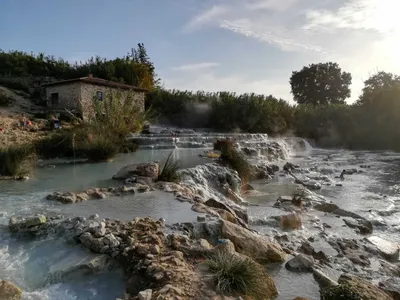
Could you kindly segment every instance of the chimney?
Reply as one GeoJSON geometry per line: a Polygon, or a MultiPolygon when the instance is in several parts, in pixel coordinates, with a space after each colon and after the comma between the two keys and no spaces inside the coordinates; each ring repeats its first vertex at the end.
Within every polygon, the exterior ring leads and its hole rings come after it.
{"type": "Polygon", "coordinates": [[[93,74],[88,74],[87,77],[89,78],[93,78],[93,74]]]}

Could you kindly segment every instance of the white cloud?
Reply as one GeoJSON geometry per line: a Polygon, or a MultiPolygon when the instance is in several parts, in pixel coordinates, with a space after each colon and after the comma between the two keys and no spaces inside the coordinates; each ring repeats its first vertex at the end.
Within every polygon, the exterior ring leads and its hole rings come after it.
{"type": "Polygon", "coordinates": [[[214,21],[215,19],[220,17],[225,14],[228,10],[227,6],[221,5],[215,5],[211,7],[211,8],[201,12],[201,13],[197,15],[189,21],[189,23],[185,25],[184,31],[189,32],[193,31],[202,27],[208,25],[214,21]]]}
{"type": "Polygon", "coordinates": [[[251,10],[267,10],[284,11],[292,6],[301,0],[254,0],[247,4],[247,8],[251,10]]]}
{"type": "Polygon", "coordinates": [[[171,68],[172,70],[177,71],[195,71],[213,68],[218,66],[220,64],[216,62],[201,62],[203,63],[198,63],[190,64],[174,67],[171,68]]]}

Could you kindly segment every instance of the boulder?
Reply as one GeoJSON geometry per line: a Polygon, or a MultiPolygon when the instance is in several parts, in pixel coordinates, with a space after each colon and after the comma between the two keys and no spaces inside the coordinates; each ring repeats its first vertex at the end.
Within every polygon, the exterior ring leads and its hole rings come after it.
{"type": "Polygon", "coordinates": [[[217,228],[209,229],[208,233],[219,234],[219,238],[228,239],[234,244],[236,251],[249,257],[261,263],[283,262],[285,260],[286,254],[279,245],[279,244],[268,241],[262,236],[232,223],[220,220],[219,222],[216,222],[217,228]]]}
{"type": "Polygon", "coordinates": [[[22,217],[18,217],[14,216],[10,218],[9,223],[9,230],[14,233],[19,232],[23,233],[24,232],[34,232],[37,227],[41,225],[46,223],[47,218],[43,215],[39,215],[26,219],[22,217]]]}
{"type": "Polygon", "coordinates": [[[3,300],[20,300],[22,296],[22,290],[10,282],[5,280],[0,280],[0,299],[3,300]]]}
{"type": "Polygon", "coordinates": [[[151,178],[154,180],[158,178],[160,167],[159,169],[159,165],[160,164],[152,162],[154,163],[141,163],[128,165],[119,170],[113,177],[113,179],[120,180],[124,180],[134,176],[147,177],[151,178]]]}
{"type": "Polygon", "coordinates": [[[340,284],[349,287],[350,291],[359,294],[361,299],[376,300],[393,300],[392,297],[387,294],[374,285],[370,282],[362,279],[356,276],[351,275],[347,274],[342,274],[337,282],[340,284]]]}
{"type": "Polygon", "coordinates": [[[388,260],[389,261],[394,261],[394,262],[399,260],[399,254],[400,250],[398,245],[394,243],[388,241],[376,236],[374,236],[367,238],[367,242],[368,241],[376,247],[381,256],[388,260]]]}
{"type": "Polygon", "coordinates": [[[324,203],[316,204],[314,207],[316,210],[328,213],[331,213],[340,208],[335,204],[325,202],[327,203],[324,203]]]}
{"type": "Polygon", "coordinates": [[[343,219],[344,223],[351,228],[354,228],[358,229],[360,234],[371,234],[372,232],[372,225],[369,221],[361,219],[349,220],[351,219],[343,219]]]}
{"type": "Polygon", "coordinates": [[[203,203],[205,204],[205,205],[210,207],[217,208],[225,210],[229,212],[233,215],[238,217],[246,223],[248,223],[248,216],[247,211],[239,207],[232,207],[225,204],[214,199],[210,199],[203,203]]]}
{"type": "Polygon", "coordinates": [[[76,194],[69,192],[62,193],[60,192],[56,192],[52,194],[51,194],[46,197],[47,200],[56,201],[60,202],[65,204],[74,203],[78,201],[82,201],[86,200],[85,197],[81,197],[80,195],[79,199],[76,194]]]}
{"type": "Polygon", "coordinates": [[[298,272],[311,272],[313,267],[315,263],[313,257],[302,254],[299,254],[293,258],[286,263],[285,266],[289,271],[298,272]]]}
{"type": "Polygon", "coordinates": [[[50,267],[48,278],[48,282],[52,284],[63,282],[67,282],[72,280],[76,280],[83,277],[102,273],[111,270],[116,269],[118,266],[117,262],[108,255],[97,254],[93,254],[89,252],[83,251],[77,251],[71,253],[62,259],[58,261],[50,267]]]}

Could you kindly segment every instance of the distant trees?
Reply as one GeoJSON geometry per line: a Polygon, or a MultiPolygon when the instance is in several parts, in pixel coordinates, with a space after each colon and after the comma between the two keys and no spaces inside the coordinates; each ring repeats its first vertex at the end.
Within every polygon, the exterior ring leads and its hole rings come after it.
{"type": "Polygon", "coordinates": [[[56,59],[54,56],[46,56],[42,53],[37,54],[18,51],[11,51],[7,52],[0,50],[0,81],[5,83],[10,82],[9,78],[31,78],[47,80],[52,79],[60,80],[86,76],[89,74],[104,79],[122,82],[151,90],[157,85],[158,81],[154,65],[151,61],[143,44],[139,43],[136,48],[132,49],[130,53],[121,58],[109,59],[101,58],[100,56],[92,57],[84,62],[79,62],[71,63],[61,58],[56,59]]]}
{"type": "Polygon", "coordinates": [[[345,103],[345,99],[351,96],[350,87],[352,78],[350,73],[342,71],[337,63],[330,62],[326,63],[312,64],[303,68],[302,70],[292,72],[292,75],[290,79],[291,91],[295,101],[299,104],[311,104],[315,105],[334,104],[341,104],[345,103]]]}

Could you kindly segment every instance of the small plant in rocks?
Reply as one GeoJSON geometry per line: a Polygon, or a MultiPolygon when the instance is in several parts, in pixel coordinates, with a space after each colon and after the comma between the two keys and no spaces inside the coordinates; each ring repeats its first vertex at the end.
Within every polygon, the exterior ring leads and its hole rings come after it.
{"type": "Polygon", "coordinates": [[[205,262],[205,264],[208,268],[208,273],[218,292],[224,295],[244,295],[252,297],[252,299],[259,300],[265,299],[265,291],[269,288],[264,280],[265,274],[261,266],[249,258],[241,256],[225,251],[218,251],[205,262]]]}
{"type": "Polygon", "coordinates": [[[179,160],[174,159],[172,155],[174,155],[172,151],[167,158],[158,176],[158,181],[173,182],[179,182],[180,178],[178,173],[179,167],[179,160]]]}
{"type": "Polygon", "coordinates": [[[321,300],[362,300],[362,299],[359,293],[353,289],[348,285],[344,284],[340,284],[340,285],[328,288],[321,291],[321,300]]]}

